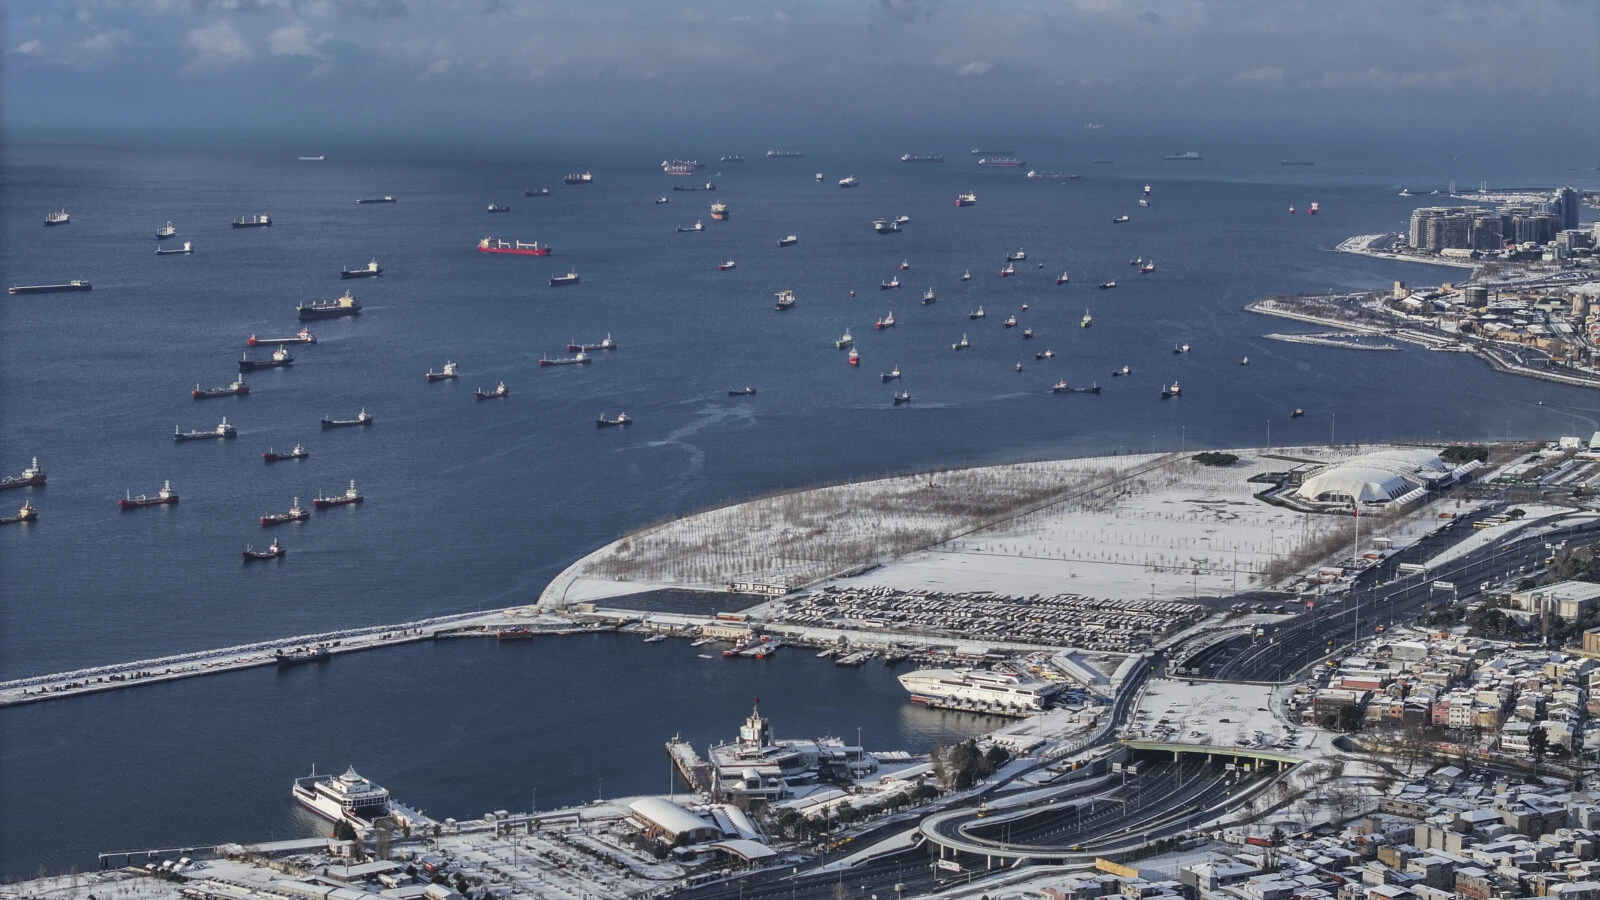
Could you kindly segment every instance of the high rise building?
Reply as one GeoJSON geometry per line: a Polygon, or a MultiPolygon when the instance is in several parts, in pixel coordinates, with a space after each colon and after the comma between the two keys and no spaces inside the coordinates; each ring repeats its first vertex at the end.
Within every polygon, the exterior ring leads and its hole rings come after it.
{"type": "Polygon", "coordinates": [[[1579,192],[1574,188],[1569,186],[1559,189],[1556,193],[1555,206],[1561,220],[1558,230],[1567,230],[1579,228],[1580,197],[1579,192]]]}
{"type": "Polygon", "coordinates": [[[1408,238],[1411,248],[1436,252],[1445,249],[1469,249],[1473,248],[1472,229],[1474,215],[1482,213],[1482,209],[1475,207],[1426,207],[1413,210],[1408,238]]]}

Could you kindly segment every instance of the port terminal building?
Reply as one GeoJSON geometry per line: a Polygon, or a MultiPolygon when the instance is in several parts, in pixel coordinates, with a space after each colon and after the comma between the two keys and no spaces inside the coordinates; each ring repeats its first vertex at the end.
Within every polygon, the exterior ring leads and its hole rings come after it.
{"type": "Polygon", "coordinates": [[[813,784],[824,778],[859,778],[877,771],[878,761],[859,746],[852,746],[837,738],[821,738],[813,740],[778,740],[773,738],[770,721],[761,715],[758,705],[740,728],[738,740],[711,747],[708,755],[715,789],[721,797],[771,802],[793,796],[794,787],[813,784]]]}

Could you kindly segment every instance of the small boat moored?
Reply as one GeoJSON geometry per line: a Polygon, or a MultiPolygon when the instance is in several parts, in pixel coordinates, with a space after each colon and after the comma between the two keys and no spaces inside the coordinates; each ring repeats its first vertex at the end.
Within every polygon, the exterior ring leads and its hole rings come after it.
{"type": "Polygon", "coordinates": [[[936,296],[934,288],[930,287],[925,292],[921,300],[922,305],[930,305],[936,302],[936,296]]]}
{"type": "Polygon", "coordinates": [[[999,273],[1002,278],[1011,276],[1015,274],[1014,264],[1008,263],[999,273]]]}
{"type": "Polygon", "coordinates": [[[968,319],[973,320],[985,318],[986,314],[981,304],[977,309],[969,313],[968,319]]]}
{"type": "Polygon", "coordinates": [[[1116,217],[1112,220],[1113,224],[1119,224],[1128,222],[1131,218],[1125,214],[1116,217]]]}
{"type": "Polygon", "coordinates": [[[911,394],[907,391],[893,393],[893,405],[897,406],[907,404],[911,401],[911,394]]]}
{"type": "Polygon", "coordinates": [[[1291,412],[1291,418],[1297,418],[1305,416],[1305,411],[1301,408],[1297,408],[1291,412]]]}
{"type": "Polygon", "coordinates": [[[733,269],[736,267],[736,261],[729,259],[717,266],[717,271],[725,271],[733,269]]]}
{"type": "Polygon", "coordinates": [[[958,351],[966,348],[970,346],[967,335],[964,333],[959,341],[953,344],[952,345],[952,349],[958,351]]]}
{"type": "Polygon", "coordinates": [[[1002,322],[1002,328],[1013,328],[1017,326],[1017,320],[1015,315],[1012,315],[1002,322]]]}
{"type": "Polygon", "coordinates": [[[884,290],[897,289],[901,287],[901,283],[896,275],[889,280],[880,283],[880,290],[884,290]]]}
{"type": "Polygon", "coordinates": [[[1086,310],[1080,322],[1080,328],[1089,328],[1093,323],[1092,315],[1086,310]]]}
{"type": "Polygon", "coordinates": [[[860,356],[858,348],[851,347],[847,358],[848,364],[852,367],[859,367],[860,356]]]}
{"type": "Polygon", "coordinates": [[[835,343],[836,349],[845,349],[853,345],[853,337],[848,328],[839,339],[835,343]]]}
{"type": "Polygon", "coordinates": [[[1064,272],[1054,280],[1056,285],[1061,285],[1069,283],[1070,279],[1069,274],[1064,272]]]}
{"type": "Polygon", "coordinates": [[[1053,350],[1048,349],[1035,353],[1035,361],[1051,359],[1055,356],[1053,350]]]}
{"type": "Polygon", "coordinates": [[[1115,280],[1108,280],[1110,281],[1103,282],[1097,286],[1101,289],[1113,289],[1117,287],[1117,284],[1115,280]]]}
{"type": "Polygon", "coordinates": [[[1161,392],[1161,398],[1166,399],[1174,397],[1181,397],[1182,391],[1179,382],[1175,381],[1168,387],[1164,387],[1161,392]]]}
{"type": "Polygon", "coordinates": [[[895,326],[895,321],[892,310],[883,317],[876,321],[875,326],[875,330],[883,330],[895,326]]]}
{"type": "Polygon", "coordinates": [[[791,234],[779,239],[776,244],[780,247],[792,246],[798,243],[798,237],[791,234]]]}
{"type": "Polygon", "coordinates": [[[901,378],[901,372],[897,365],[889,372],[885,373],[881,373],[880,377],[882,382],[886,383],[893,380],[897,380],[901,378]]]}

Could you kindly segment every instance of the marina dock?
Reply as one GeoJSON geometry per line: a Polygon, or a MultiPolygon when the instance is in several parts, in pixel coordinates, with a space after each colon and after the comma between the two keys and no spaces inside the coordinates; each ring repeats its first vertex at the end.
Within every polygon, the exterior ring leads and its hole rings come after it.
{"type": "Polygon", "coordinates": [[[692,791],[709,794],[712,786],[712,769],[709,763],[700,757],[691,744],[676,736],[665,745],[678,771],[692,791]]]}

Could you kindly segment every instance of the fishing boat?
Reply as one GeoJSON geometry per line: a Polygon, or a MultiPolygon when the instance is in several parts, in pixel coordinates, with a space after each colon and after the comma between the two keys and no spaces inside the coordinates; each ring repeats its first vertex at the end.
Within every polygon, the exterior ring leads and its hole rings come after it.
{"type": "Polygon", "coordinates": [[[901,214],[893,220],[895,224],[902,225],[910,223],[911,217],[905,214],[901,214]]]}
{"type": "Polygon", "coordinates": [[[580,351],[570,357],[553,359],[546,357],[541,357],[538,364],[541,367],[567,366],[570,365],[586,365],[591,362],[591,358],[584,352],[580,351]]]}
{"type": "Polygon", "coordinates": [[[1034,357],[1036,361],[1051,359],[1055,356],[1053,350],[1047,349],[1039,352],[1036,352],[1034,357]]]}
{"type": "Polygon", "coordinates": [[[875,324],[876,330],[882,330],[895,326],[895,319],[891,310],[886,316],[880,318],[875,324]]]}
{"type": "Polygon", "coordinates": [[[934,288],[930,287],[924,293],[921,300],[922,305],[930,305],[936,302],[936,296],[934,288]]]}
{"type": "Polygon", "coordinates": [[[170,487],[170,481],[165,481],[162,489],[154,495],[148,495],[142,494],[136,497],[127,492],[125,498],[119,501],[119,506],[124,510],[156,505],[178,504],[180,496],[170,487]]]}
{"type": "Polygon", "coordinates": [[[1087,328],[1092,325],[1093,321],[1091,314],[1086,310],[1080,322],[1080,328],[1087,328]]]}
{"type": "Polygon", "coordinates": [[[494,390],[490,391],[485,391],[480,387],[475,390],[475,399],[480,401],[485,400],[509,397],[509,391],[504,382],[500,382],[494,390]]]}
{"type": "Polygon", "coordinates": [[[620,413],[612,418],[608,418],[603,414],[598,417],[596,423],[597,427],[611,427],[626,426],[632,423],[632,419],[625,413],[620,413]]]}
{"type": "Polygon", "coordinates": [[[1113,218],[1113,224],[1120,224],[1130,221],[1130,217],[1128,215],[1124,214],[1113,218]]]}
{"type": "Polygon", "coordinates": [[[155,253],[157,256],[168,255],[193,255],[193,249],[192,242],[186,240],[181,246],[169,248],[158,247],[155,253]]]}
{"type": "Polygon", "coordinates": [[[1098,286],[1101,289],[1113,289],[1117,287],[1117,282],[1113,279],[1102,283],[1098,286]]]}
{"type": "Polygon", "coordinates": [[[1307,210],[1307,215],[1317,215],[1320,208],[1319,203],[1314,201],[1310,205],[1307,210]]]}
{"type": "Polygon", "coordinates": [[[306,328],[302,328],[294,336],[285,338],[258,338],[255,334],[250,335],[246,342],[247,347],[291,344],[302,343],[316,343],[316,337],[306,328]]]}
{"type": "Polygon", "coordinates": [[[1183,344],[1176,345],[1174,349],[1174,354],[1183,354],[1188,353],[1190,349],[1190,345],[1186,343],[1181,343],[1183,344]]]}
{"type": "Polygon", "coordinates": [[[881,373],[880,377],[882,382],[886,383],[890,381],[896,380],[901,378],[901,373],[897,365],[889,372],[885,373],[881,373]]]}
{"type": "Polygon", "coordinates": [[[1291,418],[1296,418],[1303,417],[1305,414],[1303,408],[1297,408],[1291,412],[1291,418]]]}
{"type": "Polygon", "coordinates": [[[835,343],[836,349],[845,349],[853,345],[853,337],[848,328],[839,339],[835,343]]]}
{"type": "Polygon", "coordinates": [[[704,227],[702,221],[697,221],[691,226],[678,226],[676,229],[677,232],[682,233],[699,232],[704,231],[704,227]]]}
{"type": "Polygon", "coordinates": [[[1138,206],[1145,208],[1149,207],[1149,202],[1146,198],[1142,198],[1137,201],[1138,206]]]}
{"type": "Polygon", "coordinates": [[[654,201],[656,205],[662,205],[667,204],[670,202],[669,198],[664,195],[657,197],[654,201]]]}
{"type": "Polygon", "coordinates": [[[1130,375],[1132,370],[1130,366],[1125,364],[1118,369],[1114,369],[1111,373],[1113,377],[1130,375]]]}
{"type": "Polygon", "coordinates": [[[250,389],[241,376],[235,378],[231,384],[225,387],[221,386],[205,389],[198,384],[191,394],[193,398],[197,400],[225,396],[243,396],[248,394],[250,389]]]}
{"type": "Polygon", "coordinates": [[[26,501],[20,508],[17,514],[0,517],[0,524],[19,524],[34,521],[37,517],[37,509],[31,506],[31,501],[26,501]]]}
{"type": "Polygon", "coordinates": [[[523,242],[516,240],[509,242],[492,237],[482,238],[477,246],[478,252],[494,254],[544,256],[551,254],[550,248],[537,242],[523,242]]]}
{"type": "Polygon", "coordinates": [[[1013,264],[1008,263],[999,273],[1002,278],[1011,276],[1015,274],[1015,269],[1013,264]]]}
{"type": "Polygon", "coordinates": [[[901,283],[896,275],[889,280],[880,283],[880,290],[897,289],[901,287],[901,283]]]}
{"type": "Polygon", "coordinates": [[[1147,261],[1139,267],[1138,272],[1141,274],[1146,274],[1155,271],[1155,265],[1153,261],[1147,261]]]}
{"type": "Polygon", "coordinates": [[[958,351],[966,348],[970,346],[967,335],[964,333],[959,341],[952,345],[952,349],[958,351]]]}
{"type": "Polygon", "coordinates": [[[740,396],[751,396],[757,393],[756,389],[752,386],[748,385],[740,389],[730,389],[727,393],[729,397],[740,396]]]}
{"type": "Polygon", "coordinates": [[[159,241],[168,239],[176,235],[176,229],[174,224],[169,220],[155,232],[155,239],[159,241]]]}
{"type": "Polygon", "coordinates": [[[717,271],[725,271],[733,269],[736,267],[736,262],[731,259],[717,265],[717,271]]]}
{"type": "Polygon", "coordinates": [[[911,394],[907,391],[893,393],[893,405],[897,406],[909,403],[911,399],[911,394]]]}
{"type": "Polygon", "coordinates": [[[972,277],[970,271],[971,270],[966,270],[960,278],[960,280],[965,281],[970,281],[972,277]]]}
{"type": "Polygon", "coordinates": [[[791,234],[777,240],[777,245],[780,247],[792,246],[798,243],[798,237],[791,234]]]}
{"type": "Polygon", "coordinates": [[[579,283],[579,277],[575,270],[569,270],[568,274],[549,277],[549,286],[562,286],[571,285],[579,283]]]}
{"type": "Polygon", "coordinates": [[[586,343],[582,344],[570,341],[567,346],[567,352],[581,352],[606,351],[618,349],[619,345],[613,338],[609,332],[599,343],[586,343]]]}
{"type": "Polygon", "coordinates": [[[778,311],[785,311],[790,309],[795,305],[796,299],[794,292],[791,290],[783,290],[775,294],[777,299],[773,308],[778,311]]]}
{"type": "Polygon", "coordinates": [[[977,195],[973,192],[967,192],[958,194],[955,205],[959,208],[977,204],[977,195]]]}
{"type": "Polygon", "coordinates": [[[364,266],[341,269],[341,279],[352,279],[374,277],[380,276],[384,269],[373,259],[364,266]]]}
{"type": "Polygon", "coordinates": [[[1150,184],[1146,183],[1143,188],[1142,192],[1142,196],[1148,196],[1152,193],[1152,188],[1150,184]]]}
{"type": "Polygon", "coordinates": [[[1288,207],[1288,214],[1295,214],[1296,210],[1295,206],[1292,205],[1288,207]]]}
{"type": "Polygon", "coordinates": [[[340,506],[364,503],[364,497],[356,487],[354,480],[350,480],[348,489],[341,495],[332,495],[314,498],[313,506],[318,509],[330,508],[340,506]]]}
{"type": "Polygon", "coordinates": [[[1064,272],[1054,280],[1057,286],[1069,283],[1071,276],[1066,272],[1064,272]]]}
{"type": "Polygon", "coordinates": [[[548,197],[552,193],[548,187],[539,187],[525,190],[524,196],[529,198],[540,197],[548,197]]]}
{"type": "Polygon", "coordinates": [[[1164,387],[1161,392],[1161,398],[1164,399],[1181,396],[1182,391],[1179,382],[1175,381],[1168,387],[1164,387]]]}
{"type": "Polygon", "coordinates": [[[286,512],[262,514],[259,519],[261,526],[267,526],[305,520],[310,519],[310,511],[300,505],[297,496],[292,505],[286,512]]]}
{"type": "Polygon", "coordinates": [[[1240,366],[1249,366],[1249,358],[1250,357],[1246,356],[1241,359],[1240,366]]]}
{"type": "Polygon", "coordinates": [[[37,457],[33,457],[31,466],[26,468],[17,476],[6,476],[0,479],[0,490],[46,484],[46,474],[38,462],[37,457]]]}
{"type": "Polygon", "coordinates": [[[174,442],[183,442],[214,439],[232,439],[237,437],[236,429],[224,417],[219,425],[209,431],[197,431],[181,432],[176,426],[173,438],[174,442]]]}
{"type": "Polygon", "coordinates": [[[969,312],[969,320],[983,319],[986,315],[986,314],[981,304],[976,310],[969,312]]]}
{"type": "Polygon", "coordinates": [[[817,172],[815,175],[815,182],[820,184],[824,182],[825,178],[823,173],[817,172]]]}
{"type": "Polygon", "coordinates": [[[286,453],[277,453],[271,448],[262,454],[264,462],[268,463],[285,460],[307,459],[311,454],[301,444],[296,444],[292,450],[286,453]]]}
{"type": "Polygon", "coordinates": [[[289,354],[287,346],[279,345],[268,359],[249,359],[247,351],[238,363],[238,367],[241,372],[260,369],[281,368],[292,367],[294,360],[289,354]]]}
{"type": "Polygon", "coordinates": [[[283,558],[288,551],[275,539],[266,550],[258,551],[249,546],[241,553],[245,562],[283,558]]]}
{"type": "Polygon", "coordinates": [[[1003,328],[1013,328],[1017,326],[1017,320],[1015,315],[1010,315],[1007,319],[1002,322],[1003,328]]]}
{"type": "Polygon", "coordinates": [[[439,381],[454,379],[458,377],[457,365],[452,361],[447,361],[443,366],[442,371],[436,372],[431,368],[425,373],[425,381],[429,383],[439,381]]]}
{"type": "Polygon", "coordinates": [[[321,428],[326,429],[339,427],[368,426],[372,424],[374,417],[366,411],[363,407],[354,419],[334,419],[325,414],[321,421],[321,428]]]}

